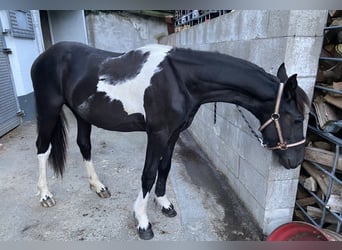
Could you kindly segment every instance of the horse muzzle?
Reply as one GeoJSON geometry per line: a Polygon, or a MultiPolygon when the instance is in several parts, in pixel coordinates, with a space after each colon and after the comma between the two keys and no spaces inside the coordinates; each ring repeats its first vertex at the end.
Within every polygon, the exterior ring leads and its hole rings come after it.
{"type": "Polygon", "coordinates": [[[304,159],[304,153],[305,149],[304,145],[300,147],[290,148],[286,149],[288,150],[275,150],[275,152],[279,157],[279,163],[288,169],[294,169],[301,165],[304,159]]]}

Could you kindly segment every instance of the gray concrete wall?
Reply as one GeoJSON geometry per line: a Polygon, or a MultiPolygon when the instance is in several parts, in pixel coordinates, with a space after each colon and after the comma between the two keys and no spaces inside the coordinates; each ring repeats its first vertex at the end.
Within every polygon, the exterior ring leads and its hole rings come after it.
{"type": "MultiPolygon", "coordinates": [[[[261,66],[268,72],[275,74],[280,64],[285,62],[288,74],[298,73],[299,85],[312,97],[318,65],[318,58],[321,50],[323,30],[327,16],[327,11],[298,11],[294,10],[288,11],[251,10],[253,11],[236,11],[161,39],[161,43],[181,47],[185,47],[202,50],[218,51],[249,60],[261,66]]],[[[261,147],[246,125],[241,116],[232,104],[217,103],[217,121],[214,125],[214,104],[203,105],[196,116],[190,130],[196,140],[201,146],[219,170],[226,174],[230,183],[257,221],[265,234],[269,234],[278,226],[292,220],[299,173],[299,168],[292,170],[287,170],[281,167],[273,153],[261,147]]],[[[259,128],[259,123],[254,116],[245,110],[245,113],[255,129],[259,128]]]]}
{"type": "Polygon", "coordinates": [[[143,46],[147,44],[158,43],[160,38],[168,35],[167,27],[166,23],[159,19],[151,17],[144,17],[135,15],[125,12],[104,13],[100,12],[96,14],[89,14],[86,16],[86,20],[89,44],[97,48],[119,52],[124,52],[143,46]]]}

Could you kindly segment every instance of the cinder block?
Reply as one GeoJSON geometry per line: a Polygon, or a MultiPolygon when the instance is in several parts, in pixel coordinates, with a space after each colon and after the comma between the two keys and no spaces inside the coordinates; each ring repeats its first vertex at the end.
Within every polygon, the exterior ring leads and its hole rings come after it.
{"type": "MultiPolygon", "coordinates": [[[[305,91],[308,96],[310,100],[312,100],[316,78],[314,77],[301,77],[297,76],[298,85],[305,91]]],[[[318,64],[317,67],[318,69],[318,64]]],[[[318,63],[318,60],[317,61],[318,63]]]]}
{"type": "Polygon", "coordinates": [[[239,155],[237,154],[235,150],[229,149],[227,149],[224,155],[225,156],[223,160],[223,161],[226,171],[223,171],[224,173],[231,174],[235,177],[233,178],[238,178],[239,175],[240,159],[239,155]]]}
{"type": "Polygon", "coordinates": [[[180,42],[181,46],[186,47],[187,43],[187,30],[184,30],[180,32],[180,42]]]}
{"type": "Polygon", "coordinates": [[[221,169],[228,168],[237,178],[238,174],[239,162],[239,158],[240,158],[237,152],[237,149],[232,147],[225,143],[226,142],[219,137],[218,137],[213,141],[212,139],[212,144],[209,145],[210,150],[212,150],[212,154],[208,157],[210,158],[212,162],[214,162],[217,167],[219,163],[221,169]]]}
{"type": "Polygon", "coordinates": [[[274,38],[285,37],[288,35],[289,25],[289,20],[290,12],[287,10],[270,10],[269,13],[267,31],[267,37],[270,38],[274,38]]]}
{"type": "Polygon", "coordinates": [[[194,45],[200,44],[204,44],[205,42],[204,29],[203,24],[200,24],[200,25],[196,27],[196,26],[192,28],[194,28],[196,32],[195,31],[196,35],[196,39],[194,45]]]}
{"type": "Polygon", "coordinates": [[[247,10],[240,14],[240,23],[239,36],[239,40],[250,40],[267,37],[268,12],[267,10],[247,10]]]}
{"type": "Polygon", "coordinates": [[[279,157],[274,154],[272,156],[272,161],[270,165],[272,165],[272,166],[268,171],[268,175],[269,175],[268,179],[269,181],[280,180],[278,181],[285,180],[297,180],[299,175],[300,167],[299,167],[295,169],[287,169],[279,163],[278,158],[279,157]]]}
{"type": "Polygon", "coordinates": [[[234,187],[234,191],[238,196],[243,204],[244,204],[246,208],[253,216],[258,223],[259,225],[263,225],[264,221],[264,214],[265,210],[263,205],[260,204],[260,200],[255,199],[243,183],[241,183],[240,179],[234,177],[236,176],[229,174],[228,173],[227,177],[230,187],[234,187]]]}
{"type": "Polygon", "coordinates": [[[277,227],[281,225],[289,222],[292,221],[293,213],[293,208],[280,208],[282,209],[277,209],[265,210],[264,213],[264,220],[261,227],[263,230],[264,235],[268,235],[274,231],[277,227]]]}
{"type": "Polygon", "coordinates": [[[241,183],[239,179],[234,178],[232,175],[228,175],[227,177],[231,186],[234,187],[236,193],[243,203],[248,211],[250,212],[260,226],[261,227],[264,223],[264,217],[265,211],[264,206],[262,206],[258,200],[254,198],[248,190],[247,190],[245,185],[241,183]]]}
{"type": "Polygon", "coordinates": [[[266,211],[268,208],[269,210],[278,209],[289,207],[293,207],[294,206],[296,194],[297,190],[298,180],[287,180],[277,181],[279,180],[273,181],[267,180],[267,190],[265,207],[266,211]]]}
{"type": "Polygon", "coordinates": [[[254,132],[261,136],[261,134],[258,130],[260,126],[260,121],[250,112],[242,107],[240,107],[240,109],[242,112],[242,114],[239,113],[239,117],[238,118],[241,125],[241,129],[252,136],[251,128],[252,128],[254,132]],[[243,117],[243,116],[246,118],[247,122],[245,120],[243,117]],[[248,125],[248,123],[251,127],[250,129],[248,125]]]}
{"type": "Polygon", "coordinates": [[[246,188],[250,193],[254,199],[258,200],[258,201],[261,205],[261,206],[265,207],[267,188],[267,179],[256,170],[249,162],[244,159],[240,158],[239,179],[239,180],[246,188]]]}
{"type": "Polygon", "coordinates": [[[187,47],[191,47],[193,43],[194,44],[195,42],[194,37],[194,33],[195,33],[194,29],[187,29],[185,33],[186,33],[186,41],[187,39],[186,44],[189,46],[187,47]]]}
{"type": "Polygon", "coordinates": [[[306,37],[310,36],[311,37],[322,36],[324,27],[326,23],[328,15],[328,10],[291,10],[289,13],[289,23],[288,36],[299,36],[306,37]]]}
{"type": "Polygon", "coordinates": [[[315,37],[288,37],[287,42],[285,58],[286,68],[289,75],[296,73],[300,76],[304,77],[315,77],[317,73],[318,64],[318,60],[322,46],[322,39],[315,37]]]}
{"type": "Polygon", "coordinates": [[[214,25],[218,25],[217,30],[216,28],[217,33],[215,35],[217,42],[222,42],[226,43],[230,41],[238,41],[239,39],[240,16],[241,11],[235,11],[228,14],[222,16],[218,19],[214,19],[210,22],[215,22],[214,25]]]}
{"type": "Polygon", "coordinates": [[[240,129],[236,127],[232,124],[226,120],[225,120],[219,116],[217,116],[217,123],[213,126],[215,134],[225,143],[226,147],[232,149],[230,150],[238,151],[238,147],[240,138],[240,129]]]}
{"type": "Polygon", "coordinates": [[[232,121],[237,119],[238,117],[236,111],[234,110],[235,106],[234,104],[225,103],[221,102],[217,102],[216,105],[216,109],[217,115],[222,117],[224,119],[228,121],[232,121]]]}
{"type": "Polygon", "coordinates": [[[287,38],[268,38],[264,39],[255,40],[251,41],[249,57],[247,59],[255,63],[264,69],[265,71],[274,75],[276,74],[279,67],[284,61],[285,52],[287,43],[287,38]]]}
{"type": "Polygon", "coordinates": [[[246,167],[251,168],[252,168],[256,169],[259,173],[260,174],[266,178],[268,174],[270,164],[272,157],[272,152],[260,146],[259,142],[254,138],[242,131],[240,131],[240,135],[238,151],[242,159],[243,159],[249,162],[249,166],[246,167]]]}

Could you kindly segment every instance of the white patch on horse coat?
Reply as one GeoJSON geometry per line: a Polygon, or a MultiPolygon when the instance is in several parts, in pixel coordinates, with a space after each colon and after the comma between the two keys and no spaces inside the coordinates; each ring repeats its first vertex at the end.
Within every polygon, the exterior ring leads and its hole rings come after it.
{"type": "Polygon", "coordinates": [[[149,45],[136,50],[144,53],[148,52],[150,53],[146,61],[142,67],[140,73],[136,77],[120,82],[115,85],[110,83],[109,76],[105,75],[99,76],[99,80],[97,86],[97,92],[105,92],[108,97],[112,100],[119,100],[123,105],[125,111],[129,114],[140,113],[146,116],[143,104],[144,104],[144,94],[146,89],[150,84],[152,76],[162,70],[158,66],[164,59],[167,54],[172,48],[171,46],[161,45],[149,45]]]}
{"type": "Polygon", "coordinates": [[[145,229],[147,229],[149,224],[149,220],[148,219],[146,210],[148,202],[149,194],[148,192],[145,197],[146,198],[143,198],[143,194],[142,190],[141,190],[134,204],[134,215],[138,222],[138,228],[145,229]]]}

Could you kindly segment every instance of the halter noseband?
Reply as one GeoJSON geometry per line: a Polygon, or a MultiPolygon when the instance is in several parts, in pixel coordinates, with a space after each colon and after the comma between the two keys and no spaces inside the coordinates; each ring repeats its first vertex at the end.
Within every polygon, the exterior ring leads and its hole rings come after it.
{"type": "Polygon", "coordinates": [[[270,150],[280,149],[281,150],[287,150],[288,148],[297,146],[302,144],[305,143],[305,137],[304,139],[294,143],[288,144],[283,139],[281,127],[279,121],[280,116],[279,111],[280,103],[284,87],[284,83],[281,82],[278,91],[274,113],[271,114],[271,118],[264,123],[264,124],[260,126],[259,130],[260,132],[273,122],[275,123],[276,130],[278,135],[279,141],[276,146],[271,147],[265,144],[264,143],[264,147],[270,150]]]}

